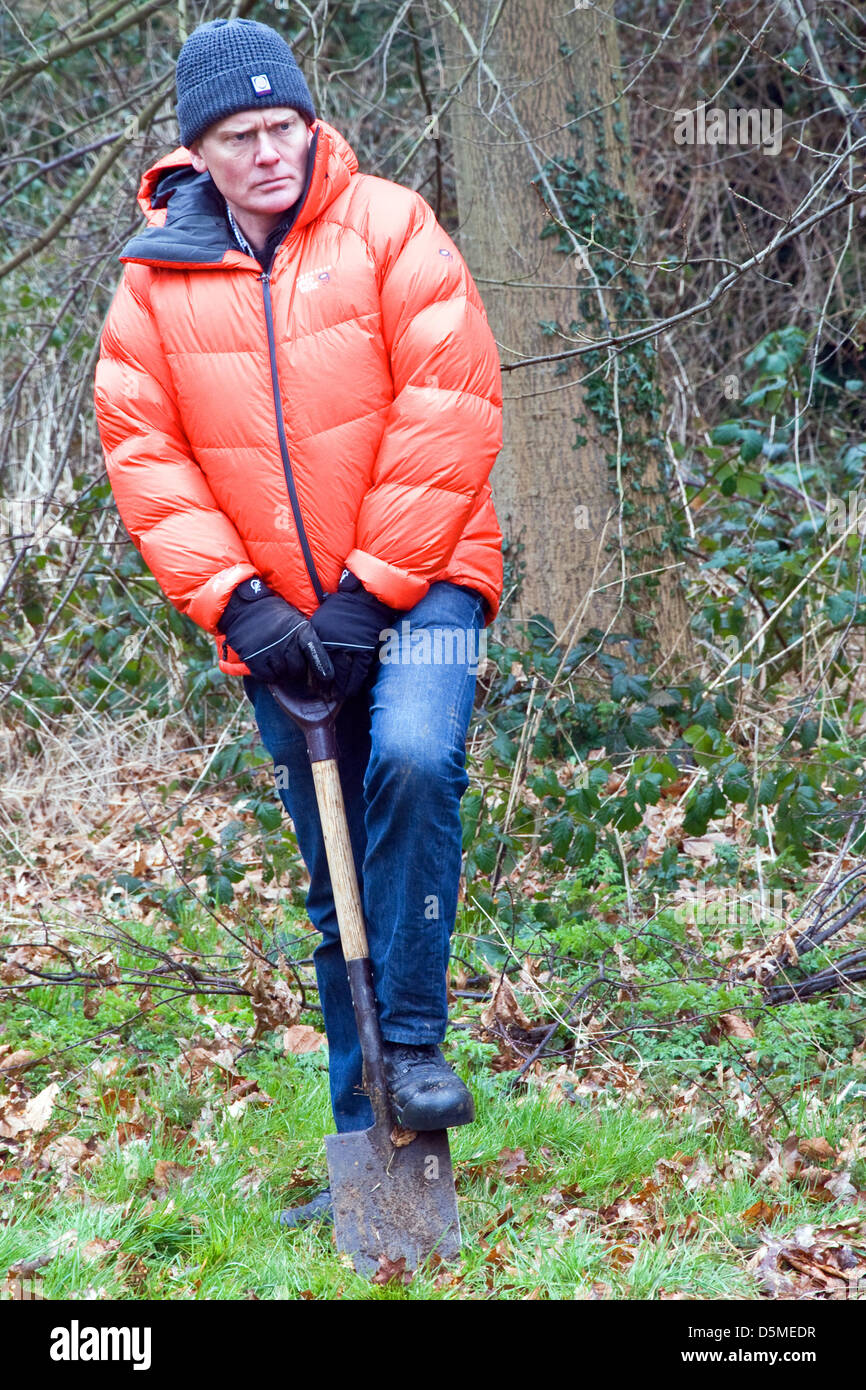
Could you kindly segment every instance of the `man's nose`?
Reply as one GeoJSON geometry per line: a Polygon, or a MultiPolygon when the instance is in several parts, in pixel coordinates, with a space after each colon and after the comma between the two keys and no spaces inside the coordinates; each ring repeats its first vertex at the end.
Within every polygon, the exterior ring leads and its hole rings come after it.
{"type": "Polygon", "coordinates": [[[267,132],[260,132],[257,139],[256,146],[256,163],[269,164],[278,160],[280,156],[273,141],[267,132]]]}

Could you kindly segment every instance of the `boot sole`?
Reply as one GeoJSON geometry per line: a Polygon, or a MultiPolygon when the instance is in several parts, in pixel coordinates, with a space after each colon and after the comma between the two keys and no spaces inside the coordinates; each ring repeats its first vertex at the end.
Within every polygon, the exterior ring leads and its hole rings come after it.
{"type": "Polygon", "coordinates": [[[473,1122],[475,1118],[475,1106],[470,1094],[465,1099],[437,1111],[429,1106],[425,1106],[422,1098],[408,1102],[405,1106],[394,1105],[395,1117],[400,1127],[418,1132],[433,1131],[462,1126],[473,1122]]]}
{"type": "Polygon", "coordinates": [[[334,1219],[333,1206],[333,1200],[319,1202],[315,1198],[309,1203],[282,1211],[278,1217],[279,1225],[285,1229],[294,1229],[318,1222],[332,1224],[334,1219]]]}

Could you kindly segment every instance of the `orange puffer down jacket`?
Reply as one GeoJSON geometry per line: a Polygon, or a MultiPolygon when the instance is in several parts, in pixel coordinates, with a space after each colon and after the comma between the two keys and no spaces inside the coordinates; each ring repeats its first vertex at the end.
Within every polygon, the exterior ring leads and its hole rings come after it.
{"type": "Polygon", "coordinates": [[[235,585],[258,572],[274,590],[309,616],[348,568],[380,599],[402,611],[416,604],[434,581],[445,579],[478,589],[495,617],[502,589],[501,539],[487,478],[502,442],[499,358],[481,301],[464,261],[419,194],[359,171],[356,156],[336,130],[318,121],[311,149],[306,192],[268,273],[232,240],[223,201],[208,174],[196,174],[184,148],[164,158],[145,174],[138,199],[150,224],[121,254],[126,267],[104,329],[94,394],[109,478],[121,517],[150,570],[173,605],[217,637],[220,667],[231,675],[248,671],[218,632],[219,618],[235,585]]]}

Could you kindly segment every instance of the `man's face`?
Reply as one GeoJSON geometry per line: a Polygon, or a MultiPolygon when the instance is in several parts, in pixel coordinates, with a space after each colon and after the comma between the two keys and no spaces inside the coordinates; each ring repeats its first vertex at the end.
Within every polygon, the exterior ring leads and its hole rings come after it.
{"type": "Polygon", "coordinates": [[[200,173],[208,171],[235,215],[257,223],[259,230],[270,230],[267,224],[278,225],[282,214],[300,198],[306,176],[307,156],[313,133],[297,110],[288,107],[239,112],[214,123],[190,148],[193,166],[200,173]]]}

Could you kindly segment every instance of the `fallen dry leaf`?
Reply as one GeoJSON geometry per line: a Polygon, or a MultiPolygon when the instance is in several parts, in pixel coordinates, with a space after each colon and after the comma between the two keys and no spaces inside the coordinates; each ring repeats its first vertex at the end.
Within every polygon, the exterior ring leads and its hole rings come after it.
{"type": "Polygon", "coordinates": [[[814,1138],[804,1138],[799,1141],[799,1150],[805,1157],[817,1162],[826,1162],[836,1158],[836,1152],[826,1139],[820,1135],[814,1138]]]}
{"type": "Polygon", "coordinates": [[[632,1245],[621,1242],[616,1242],[606,1247],[605,1254],[612,1264],[618,1268],[625,1269],[633,1263],[638,1253],[637,1236],[632,1245]]]}
{"type": "Polygon", "coordinates": [[[691,1156],[679,1151],[669,1159],[662,1159],[657,1162],[655,1168],[656,1177],[662,1183],[670,1178],[676,1178],[687,1191],[694,1191],[700,1188],[712,1186],[719,1175],[708,1163],[702,1152],[691,1156]]]}
{"type": "Polygon", "coordinates": [[[710,1166],[703,1154],[699,1154],[684,1176],[683,1185],[687,1191],[694,1191],[699,1188],[715,1186],[717,1174],[710,1166]]]}
{"type": "Polygon", "coordinates": [[[11,1097],[5,1100],[0,1097],[0,1137],[13,1138],[25,1133],[38,1133],[45,1129],[50,1121],[52,1109],[60,1091],[58,1083],[52,1082],[35,1096],[27,1100],[11,1097]]]}
{"type": "Polygon", "coordinates": [[[395,1148],[400,1148],[405,1147],[412,1143],[417,1137],[417,1132],[395,1125],[390,1134],[390,1141],[395,1148]]]}
{"type": "Polygon", "coordinates": [[[321,1182],[319,1178],[309,1172],[306,1168],[297,1167],[292,1170],[286,1183],[290,1189],[298,1188],[303,1189],[307,1189],[321,1186],[321,1182]]]}
{"type": "Polygon", "coordinates": [[[135,1290],[139,1289],[146,1280],[148,1273],[148,1268],[142,1257],[126,1252],[121,1251],[118,1257],[116,1271],[126,1285],[135,1290]]]}
{"type": "Polygon", "coordinates": [[[37,1054],[24,1050],[16,1050],[0,1057],[0,1073],[10,1073],[20,1069],[36,1059],[37,1054]]]}
{"type": "Polygon", "coordinates": [[[100,1105],[107,1111],[116,1111],[118,1115],[129,1121],[141,1119],[141,1106],[139,1096],[134,1091],[110,1088],[103,1091],[98,1098],[100,1105]]]}
{"type": "Polygon", "coordinates": [[[481,1248],[485,1251],[484,1263],[488,1266],[499,1269],[504,1269],[508,1264],[511,1258],[511,1250],[507,1237],[503,1236],[491,1247],[483,1237],[480,1241],[481,1248]]]}
{"type": "Polygon", "coordinates": [[[95,1142],[84,1143],[75,1136],[68,1133],[55,1139],[41,1153],[41,1163],[48,1168],[56,1168],[62,1176],[67,1178],[73,1173],[79,1170],[80,1165],[96,1166],[101,1160],[95,1152],[95,1142]]]}
{"type": "Polygon", "coordinates": [[[77,1232],[71,1229],[55,1239],[39,1253],[19,1261],[8,1267],[5,1291],[7,1297],[17,1301],[21,1300],[25,1301],[43,1297],[37,1290],[34,1282],[40,1278],[38,1272],[52,1262],[56,1256],[68,1253],[77,1243],[77,1232]]]}
{"type": "Polygon", "coordinates": [[[700,1226],[700,1214],[696,1211],[692,1211],[687,1214],[685,1221],[676,1227],[676,1234],[681,1239],[687,1239],[697,1234],[700,1226]]]}
{"type": "Polygon", "coordinates": [[[660,859],[669,843],[680,839],[682,831],[682,824],[686,814],[684,808],[673,805],[660,804],[646,806],[643,813],[643,824],[649,832],[639,855],[642,863],[649,865],[660,859]]]}
{"type": "Polygon", "coordinates": [[[638,969],[627,955],[622,945],[618,942],[613,942],[613,949],[616,956],[619,968],[619,976],[621,980],[627,983],[635,979],[638,975],[638,969]]]}
{"type": "Polygon", "coordinates": [[[750,1039],[755,1037],[755,1030],[749,1022],[736,1013],[730,1012],[719,1016],[719,1021],[726,1035],[737,1039],[750,1039]]]}
{"type": "Polygon", "coordinates": [[[753,1167],[753,1156],[743,1150],[732,1150],[724,1155],[720,1169],[720,1174],[723,1179],[728,1182],[752,1175],[753,1167]]]}
{"type": "Polygon", "coordinates": [[[847,1201],[856,1200],[858,1196],[857,1190],[851,1181],[851,1174],[848,1170],[831,1175],[823,1185],[837,1201],[847,1201]]]}
{"type": "Polygon", "coordinates": [[[93,1061],[89,1069],[97,1077],[104,1080],[110,1079],[126,1066],[128,1060],[121,1055],[115,1055],[102,1060],[93,1061]]]}
{"type": "Polygon", "coordinates": [[[783,1242],[776,1240],[762,1244],[748,1262],[748,1266],[752,1269],[762,1290],[773,1297],[793,1297],[796,1293],[796,1284],[781,1271],[779,1257],[783,1247],[783,1242]]]}
{"type": "Polygon", "coordinates": [[[569,1066],[562,1064],[555,1071],[544,1073],[540,1069],[535,1075],[547,1102],[558,1107],[564,1104],[575,1104],[577,1096],[575,1089],[576,1077],[569,1066]]]}
{"type": "MultiPolygon", "coordinates": [[[[636,1070],[615,1059],[608,1059],[603,1065],[572,1069],[572,1087],[575,1097],[579,1095],[594,1095],[604,1091],[612,1086],[624,1093],[638,1097],[644,1094],[645,1086],[636,1070]]],[[[587,1031],[592,1032],[591,1026],[587,1031]]]]}
{"type": "Polygon", "coordinates": [[[183,1052],[178,1065],[182,1074],[187,1076],[192,1086],[210,1067],[219,1068],[231,1076],[240,1077],[234,1065],[234,1050],[223,1041],[216,1040],[211,1043],[196,1043],[183,1052]]]}
{"type": "Polygon", "coordinates": [[[242,1196],[250,1196],[257,1192],[265,1179],[263,1174],[253,1171],[239,1177],[233,1184],[233,1190],[242,1196]]]}
{"type": "Polygon", "coordinates": [[[89,1021],[93,1020],[98,1014],[101,1002],[101,991],[96,989],[85,988],[83,996],[82,1009],[83,1016],[89,1021]]]}
{"type": "Polygon", "coordinates": [[[244,1078],[229,1088],[226,1093],[226,1100],[233,1101],[242,1098],[271,1100],[261,1089],[255,1078],[244,1078]]]}
{"type": "Polygon", "coordinates": [[[480,1016],[480,1022],[485,1029],[492,1029],[497,1022],[500,1026],[514,1025],[526,1031],[530,1030],[532,1025],[520,1005],[508,977],[503,973],[499,978],[490,1003],[485,1007],[480,1016]]]}
{"type": "Polygon", "coordinates": [[[61,948],[70,948],[70,943],[64,938],[57,943],[58,949],[46,943],[21,943],[8,953],[0,968],[0,981],[5,984],[12,984],[32,978],[34,974],[45,973],[51,965],[60,962],[68,966],[68,961],[61,953],[61,948]]]}
{"type": "Polygon", "coordinates": [[[300,999],[294,994],[289,985],[275,970],[251,951],[247,951],[245,961],[240,973],[240,982],[248,992],[255,1022],[251,1038],[253,1040],[278,1029],[297,1024],[301,1009],[300,999]]]}
{"type": "Polygon", "coordinates": [[[296,1024],[284,1029],[281,1040],[284,1052],[299,1055],[316,1051],[326,1046],[327,1040],[325,1035],[309,1025],[296,1024]]]}
{"type": "Polygon", "coordinates": [[[499,1176],[506,1180],[510,1178],[521,1178],[530,1173],[531,1167],[522,1148],[514,1149],[503,1148],[498,1155],[497,1162],[499,1176]]]}
{"type": "Polygon", "coordinates": [[[248,1094],[243,1095],[226,1106],[226,1113],[232,1118],[237,1118],[244,1113],[247,1106],[255,1103],[269,1105],[273,1103],[274,1099],[256,1087],[248,1094]]]}
{"type": "Polygon", "coordinates": [[[145,1138],[149,1132],[147,1126],[141,1122],[121,1122],[114,1128],[114,1137],[119,1145],[124,1145],[131,1141],[145,1138]]]}
{"type": "Polygon", "coordinates": [[[122,1242],[118,1239],[112,1239],[108,1240],[97,1237],[79,1247],[82,1258],[86,1261],[92,1261],[102,1259],[120,1248],[122,1242]]]}
{"type": "Polygon", "coordinates": [[[750,1262],[763,1289],[775,1297],[798,1298],[810,1297],[847,1298],[866,1275],[866,1246],[863,1219],[855,1216],[851,1221],[816,1230],[813,1225],[801,1225],[790,1235],[763,1244],[750,1262]]]}
{"type": "Polygon", "coordinates": [[[96,974],[106,987],[112,988],[121,982],[121,972],[114,958],[108,950],[87,961],[88,968],[96,974]]]}
{"type": "Polygon", "coordinates": [[[513,1217],[514,1211],[510,1201],[502,1212],[491,1218],[479,1231],[479,1237],[484,1238],[490,1235],[497,1229],[513,1217]]]}
{"type": "MultiPolygon", "coordinates": [[[[839,1162],[844,1166],[853,1166],[860,1159],[866,1159],[866,1121],[855,1124],[847,1137],[842,1142],[836,1156],[839,1162]]],[[[863,1060],[866,1064],[866,1055],[863,1060]]]]}
{"type": "Polygon", "coordinates": [[[775,1191],[786,1179],[809,1189],[812,1200],[828,1203],[836,1200],[845,1202],[857,1199],[857,1190],[852,1182],[850,1169],[834,1170],[816,1166],[806,1160],[816,1154],[823,1158],[837,1158],[834,1152],[825,1139],[801,1140],[794,1134],[788,1136],[782,1144],[770,1137],[766,1142],[768,1156],[756,1169],[757,1175],[775,1191]]]}
{"type": "Polygon", "coordinates": [[[155,1188],[159,1189],[166,1188],[170,1183],[182,1182],[192,1176],[195,1172],[194,1166],[186,1166],[167,1160],[157,1160],[154,1166],[153,1181],[155,1188]]]}
{"type": "Polygon", "coordinates": [[[756,1166],[756,1174],[776,1192],[783,1181],[795,1179],[807,1165],[799,1149],[799,1137],[795,1134],[788,1136],[782,1144],[770,1136],[766,1141],[766,1158],[756,1166]]]}
{"type": "Polygon", "coordinates": [[[392,1261],[385,1253],[379,1256],[378,1268],[372,1279],[373,1283],[381,1286],[385,1286],[392,1283],[407,1286],[411,1283],[412,1273],[406,1269],[406,1256],[401,1256],[392,1261]]]}
{"type": "Polygon", "coordinates": [[[762,1199],[760,1199],[749,1208],[741,1214],[741,1219],[746,1226],[753,1227],[769,1224],[781,1211],[781,1206],[768,1204],[762,1199]]]}
{"type": "Polygon", "coordinates": [[[614,1297],[613,1291],[610,1285],[597,1281],[590,1285],[582,1284],[577,1285],[572,1296],[573,1300],[580,1301],[605,1301],[614,1297]]]}
{"type": "Polygon", "coordinates": [[[722,832],[710,832],[700,837],[684,837],[681,846],[683,854],[707,864],[711,863],[715,858],[718,845],[728,845],[728,837],[722,832]]]}

